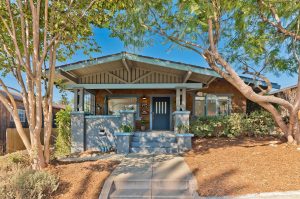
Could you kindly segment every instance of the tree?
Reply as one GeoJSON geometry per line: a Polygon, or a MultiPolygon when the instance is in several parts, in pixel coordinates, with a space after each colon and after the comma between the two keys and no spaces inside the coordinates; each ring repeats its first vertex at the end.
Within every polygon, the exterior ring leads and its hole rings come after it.
{"type": "Polygon", "coordinates": [[[18,115],[16,103],[9,89],[4,82],[0,78],[0,85],[7,96],[0,94],[0,99],[12,116],[16,125],[16,128],[32,160],[33,169],[40,169],[46,166],[50,161],[49,145],[52,128],[52,108],[54,77],[56,64],[57,59],[62,61],[71,56],[75,51],[79,49],[86,53],[93,51],[98,51],[98,47],[92,38],[94,26],[103,27],[107,26],[110,18],[114,13],[123,3],[119,1],[110,1],[100,0],[82,1],[64,0],[60,1],[48,0],[2,0],[0,3],[0,68],[3,75],[10,73],[16,79],[20,88],[25,110],[29,125],[30,139],[26,136],[18,115]],[[40,137],[43,124],[44,126],[44,146],[42,146],[40,137]],[[44,116],[44,123],[41,117],[44,116]]]}
{"type": "Polygon", "coordinates": [[[299,25],[300,21],[299,14],[300,6],[297,0],[283,1],[275,1],[249,0],[228,1],[222,0],[182,0],[174,1],[170,0],[148,1],[133,0],[124,14],[118,16],[112,25],[113,35],[120,37],[128,45],[144,46],[152,35],[159,35],[167,41],[184,48],[190,49],[206,60],[209,66],[238,90],[248,99],[258,104],[271,113],[274,119],[285,135],[289,142],[300,141],[300,134],[297,124],[296,114],[299,110],[299,96],[294,104],[269,94],[272,87],[270,80],[265,76],[265,72],[282,72],[299,73],[300,64],[298,55],[299,51],[299,25]],[[268,87],[257,86],[253,88],[238,75],[240,70],[253,77],[253,85],[257,82],[264,82],[268,87]],[[285,107],[290,113],[290,122],[286,124],[275,106],[285,107]]]}

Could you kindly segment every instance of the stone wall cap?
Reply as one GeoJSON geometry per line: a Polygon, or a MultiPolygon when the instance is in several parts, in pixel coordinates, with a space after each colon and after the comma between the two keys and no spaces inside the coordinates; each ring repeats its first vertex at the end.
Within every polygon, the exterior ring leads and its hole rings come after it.
{"type": "Polygon", "coordinates": [[[190,114],[190,111],[174,111],[173,114],[190,114]]]}
{"type": "Polygon", "coordinates": [[[121,110],[118,112],[123,113],[136,113],[136,111],[134,110],[121,110]]]}
{"type": "Polygon", "coordinates": [[[177,137],[194,137],[194,134],[186,133],[184,134],[176,134],[177,137]]]}
{"type": "Polygon", "coordinates": [[[133,132],[115,132],[114,135],[117,136],[128,136],[133,135],[133,132]]]}
{"type": "Polygon", "coordinates": [[[83,111],[73,111],[70,113],[74,115],[79,114],[85,114],[85,112],[83,111]]]}
{"type": "Polygon", "coordinates": [[[85,118],[90,119],[94,119],[109,118],[120,118],[120,115],[89,115],[85,116],[85,118]]]}

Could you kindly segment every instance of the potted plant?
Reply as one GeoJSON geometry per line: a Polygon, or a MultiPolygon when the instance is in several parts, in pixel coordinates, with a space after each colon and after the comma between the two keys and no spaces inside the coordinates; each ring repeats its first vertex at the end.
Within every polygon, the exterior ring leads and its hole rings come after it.
{"type": "Polygon", "coordinates": [[[177,126],[177,132],[180,134],[184,134],[189,133],[189,126],[188,125],[180,124],[177,126]]]}
{"type": "Polygon", "coordinates": [[[141,120],[141,131],[145,131],[146,127],[146,120],[141,120]]]}
{"type": "Polygon", "coordinates": [[[133,132],[133,126],[132,126],[128,124],[122,124],[120,127],[120,132],[126,133],[130,133],[133,132]]]}

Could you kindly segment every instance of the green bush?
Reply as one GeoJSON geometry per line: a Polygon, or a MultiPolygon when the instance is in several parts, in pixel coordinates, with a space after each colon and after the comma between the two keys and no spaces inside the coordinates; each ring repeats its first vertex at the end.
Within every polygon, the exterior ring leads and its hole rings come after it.
{"type": "Polygon", "coordinates": [[[57,190],[59,184],[58,182],[58,178],[55,176],[45,171],[24,170],[26,171],[23,171],[15,177],[14,182],[14,187],[16,191],[18,196],[23,199],[34,199],[49,198],[53,192],[57,190]]]}
{"type": "Polygon", "coordinates": [[[225,117],[220,116],[216,116],[204,117],[201,116],[191,121],[190,130],[192,133],[200,137],[217,137],[221,136],[222,133],[223,135],[224,127],[225,117]]]}
{"type": "Polygon", "coordinates": [[[71,107],[67,106],[66,109],[62,109],[58,112],[56,113],[56,117],[55,121],[57,126],[57,135],[55,143],[55,155],[56,157],[60,157],[68,155],[71,153],[71,111],[72,111],[71,107]]]}
{"type": "Polygon", "coordinates": [[[234,113],[230,115],[226,116],[215,116],[205,117],[201,116],[191,121],[190,129],[191,133],[195,134],[196,136],[203,137],[232,137],[247,136],[263,136],[270,135],[274,128],[275,123],[270,113],[261,110],[259,111],[255,111],[248,115],[239,113],[234,113]]]}
{"type": "Polygon", "coordinates": [[[257,136],[261,136],[270,135],[270,133],[274,130],[275,124],[274,120],[269,112],[265,111],[254,111],[247,116],[245,124],[245,130],[251,135],[257,137],[257,136]]]}

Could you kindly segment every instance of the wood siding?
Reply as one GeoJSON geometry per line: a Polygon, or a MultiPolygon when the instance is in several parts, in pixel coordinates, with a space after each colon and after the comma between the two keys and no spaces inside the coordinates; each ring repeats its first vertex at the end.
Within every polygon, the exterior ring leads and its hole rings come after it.
{"type": "Polygon", "coordinates": [[[82,84],[112,84],[135,83],[139,84],[145,83],[182,83],[184,78],[183,75],[158,71],[154,71],[149,69],[139,68],[132,68],[130,69],[131,73],[130,75],[126,69],[127,68],[123,68],[115,70],[102,72],[86,75],[83,76],[79,78],[79,83],[82,84]]]}

